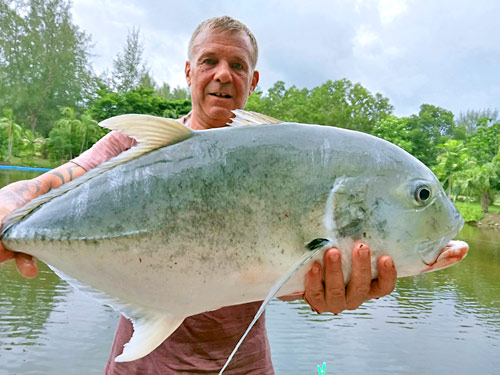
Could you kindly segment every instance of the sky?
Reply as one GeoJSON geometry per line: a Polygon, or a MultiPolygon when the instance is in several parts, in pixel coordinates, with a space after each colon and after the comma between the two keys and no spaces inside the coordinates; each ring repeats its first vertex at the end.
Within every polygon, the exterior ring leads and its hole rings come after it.
{"type": "Polygon", "coordinates": [[[259,89],[266,91],[278,80],[284,81],[287,87],[293,86],[311,89],[328,81],[346,78],[365,87],[373,94],[380,93],[389,99],[397,116],[417,114],[422,104],[431,104],[452,111],[456,117],[467,110],[500,109],[500,8],[497,0],[360,0],[300,1],[256,0],[249,1],[219,0],[206,1],[186,0],[73,0],[72,11],[74,21],[82,30],[91,35],[94,46],[92,64],[97,74],[112,69],[113,59],[123,50],[129,29],[140,28],[140,39],[144,48],[143,57],[157,83],[167,82],[171,87],[187,87],[184,75],[188,41],[196,26],[207,18],[223,15],[229,15],[245,23],[255,35],[259,45],[259,59],[257,65],[260,75],[259,89]]]}

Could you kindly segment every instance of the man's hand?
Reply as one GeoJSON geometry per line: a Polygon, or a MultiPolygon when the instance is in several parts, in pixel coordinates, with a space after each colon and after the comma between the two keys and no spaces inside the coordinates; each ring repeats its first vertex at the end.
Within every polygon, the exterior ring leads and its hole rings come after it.
{"type": "MultiPolygon", "coordinates": [[[[64,184],[85,173],[85,169],[71,162],[67,163],[32,180],[20,181],[10,184],[0,190],[0,232],[1,230],[3,221],[9,213],[22,206],[32,199],[64,184]]],[[[37,275],[38,271],[35,258],[27,254],[13,252],[6,249],[0,241],[0,263],[11,259],[15,259],[17,268],[20,274],[25,277],[33,277],[37,275]]]]}
{"type": "MultiPolygon", "coordinates": [[[[28,189],[29,182],[25,181],[19,181],[0,190],[0,232],[1,230],[4,218],[11,212],[17,208],[25,204],[27,200],[23,197],[25,196],[37,191],[36,184],[32,183],[33,192],[28,189]]],[[[35,258],[26,254],[13,252],[6,249],[0,241],[0,263],[11,259],[15,259],[16,265],[19,272],[22,276],[30,278],[36,276],[38,272],[35,258]]]]}
{"type": "Polygon", "coordinates": [[[356,309],[364,302],[370,299],[379,298],[391,293],[395,286],[397,275],[393,260],[388,256],[381,256],[378,261],[378,279],[372,281],[370,248],[366,244],[356,243],[353,251],[351,280],[345,288],[342,270],[340,252],[335,248],[329,249],[325,252],[324,261],[325,268],[324,273],[320,264],[316,261],[306,276],[304,300],[309,303],[313,310],[319,313],[330,312],[337,314],[347,309],[352,310],[356,309]]]}

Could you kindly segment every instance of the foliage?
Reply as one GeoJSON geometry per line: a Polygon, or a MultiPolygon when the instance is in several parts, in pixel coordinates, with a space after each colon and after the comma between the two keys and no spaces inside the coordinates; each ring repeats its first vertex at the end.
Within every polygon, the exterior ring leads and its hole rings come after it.
{"type": "Polygon", "coordinates": [[[22,127],[15,122],[13,113],[11,109],[3,109],[4,117],[0,118],[0,157],[4,160],[9,161],[13,153],[13,148],[18,148],[21,143],[20,139],[23,132],[22,127]]]}
{"type": "Polygon", "coordinates": [[[463,171],[457,174],[457,182],[461,187],[462,190],[469,196],[478,197],[481,203],[482,210],[484,213],[488,212],[488,207],[493,203],[500,179],[500,166],[498,161],[494,160],[493,161],[482,165],[475,164],[474,166],[463,171]]]}
{"type": "Polygon", "coordinates": [[[188,113],[191,109],[191,104],[189,100],[183,100],[169,101],[160,96],[155,96],[153,90],[142,88],[134,89],[124,93],[120,92],[113,92],[103,87],[98,93],[98,97],[93,103],[88,112],[91,117],[97,121],[101,121],[107,118],[123,114],[133,113],[140,114],[145,114],[173,118],[178,118],[188,113]]]}
{"type": "Polygon", "coordinates": [[[484,214],[480,206],[474,205],[468,203],[462,202],[455,202],[455,204],[458,210],[463,217],[466,222],[477,222],[481,220],[484,216],[484,214]]]}
{"type": "Polygon", "coordinates": [[[490,162],[497,155],[500,150],[500,122],[490,125],[488,119],[484,118],[479,121],[475,132],[467,137],[467,146],[470,150],[470,155],[475,158],[478,164],[482,164],[490,162]]]}
{"type": "Polygon", "coordinates": [[[477,110],[467,110],[465,113],[461,112],[456,121],[457,127],[461,127],[465,129],[467,136],[476,132],[478,126],[486,119],[487,123],[492,124],[500,121],[500,115],[497,109],[489,109],[477,110]]]}
{"type": "Polygon", "coordinates": [[[154,88],[155,84],[146,67],[142,57],[144,49],[139,40],[140,30],[133,28],[128,33],[125,47],[123,49],[122,53],[119,53],[113,62],[113,69],[111,79],[112,87],[119,92],[125,92],[140,87],[142,83],[145,87],[154,88]]]}
{"type": "Polygon", "coordinates": [[[19,157],[21,157],[23,164],[28,165],[34,165],[35,158],[41,158],[43,155],[43,150],[47,140],[40,135],[41,134],[33,133],[28,129],[25,129],[22,136],[22,147],[19,153],[19,157]]]}
{"type": "Polygon", "coordinates": [[[377,122],[384,118],[392,112],[393,108],[388,99],[378,93],[373,95],[359,83],[354,84],[345,78],[337,81],[328,81],[324,84],[311,90],[298,88],[293,86],[287,89],[283,81],[277,81],[268,91],[266,96],[258,90],[249,97],[246,109],[266,114],[284,121],[310,123],[335,126],[367,132],[371,132],[377,122]]]}
{"type": "Polygon", "coordinates": [[[169,101],[182,100],[190,100],[190,94],[189,89],[185,88],[175,87],[177,88],[172,89],[168,83],[163,83],[161,87],[155,90],[155,95],[162,97],[169,101]]]}
{"type": "Polygon", "coordinates": [[[445,143],[446,139],[453,136],[455,132],[455,127],[452,112],[429,104],[423,104],[420,108],[419,114],[410,116],[407,121],[407,128],[409,132],[409,140],[412,145],[412,154],[429,167],[437,163],[437,157],[439,153],[437,145],[445,143]]]}
{"type": "Polygon", "coordinates": [[[90,38],[72,23],[69,0],[16,0],[10,1],[0,0],[0,109],[11,108],[21,125],[47,134],[52,123],[58,116],[60,107],[69,106],[79,108],[84,104],[84,100],[93,86],[93,77],[89,63],[90,38]]]}
{"type": "MultiPolygon", "coordinates": [[[[449,139],[444,143],[437,146],[437,148],[443,150],[444,152],[437,156],[437,164],[433,170],[442,183],[444,187],[448,189],[448,194],[451,198],[455,181],[455,180],[460,173],[471,168],[475,165],[474,161],[469,158],[468,150],[465,146],[463,141],[459,140],[449,139]]],[[[458,195],[459,191],[455,193],[458,195]]]]}
{"type": "Polygon", "coordinates": [[[50,132],[47,147],[50,159],[53,160],[69,160],[78,155],[103,136],[107,132],[103,128],[99,127],[96,121],[90,118],[90,116],[84,115],[78,120],[73,109],[68,107],[63,109],[62,113],[63,117],[57,121],[50,132]]]}
{"type": "Polygon", "coordinates": [[[413,151],[413,146],[409,138],[410,134],[407,123],[408,119],[406,118],[399,118],[393,115],[389,115],[380,121],[375,125],[373,129],[372,134],[376,136],[384,139],[400,147],[410,153],[414,152],[413,151]]]}
{"type": "Polygon", "coordinates": [[[25,129],[15,122],[12,111],[8,109],[4,109],[4,117],[0,118],[0,160],[4,160],[10,162],[12,158],[20,157],[25,163],[29,163],[35,156],[41,156],[41,150],[46,140],[38,134],[33,134],[30,129],[25,129]]]}

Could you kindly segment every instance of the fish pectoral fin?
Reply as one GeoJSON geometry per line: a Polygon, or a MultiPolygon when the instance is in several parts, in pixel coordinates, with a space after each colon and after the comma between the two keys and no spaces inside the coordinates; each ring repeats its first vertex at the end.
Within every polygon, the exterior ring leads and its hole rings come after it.
{"type": "Polygon", "coordinates": [[[185,318],[170,315],[163,313],[150,313],[139,318],[129,318],[132,322],[134,330],[133,334],[129,342],[124,345],[123,353],[115,358],[115,362],[127,362],[139,359],[149,354],[155,349],[178,328],[185,318]]]}
{"type": "Polygon", "coordinates": [[[227,123],[228,126],[234,127],[238,127],[252,125],[275,124],[282,123],[283,121],[274,118],[266,115],[255,112],[242,110],[241,109],[237,109],[232,111],[237,117],[231,119],[232,123],[227,123]]]}

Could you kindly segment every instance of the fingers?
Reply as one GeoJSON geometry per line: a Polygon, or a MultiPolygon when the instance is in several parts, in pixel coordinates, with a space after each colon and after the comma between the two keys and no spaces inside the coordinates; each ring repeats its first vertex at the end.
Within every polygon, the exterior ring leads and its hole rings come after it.
{"type": "Polygon", "coordinates": [[[38,269],[36,265],[36,259],[28,254],[12,252],[13,251],[6,250],[0,242],[0,263],[11,259],[15,259],[16,265],[19,272],[22,276],[29,278],[35,277],[38,273],[38,269]]]}
{"type": "Polygon", "coordinates": [[[323,274],[321,265],[317,262],[314,262],[314,264],[306,275],[305,286],[305,291],[304,298],[309,304],[313,310],[319,313],[327,311],[326,307],[325,296],[323,281],[323,274]]]}
{"type": "Polygon", "coordinates": [[[0,263],[11,259],[14,258],[14,254],[12,251],[6,250],[3,247],[0,242],[0,263]]]}
{"type": "Polygon", "coordinates": [[[27,254],[21,253],[15,253],[15,260],[17,268],[20,274],[25,277],[30,278],[37,276],[38,270],[35,258],[27,254]]]}
{"type": "Polygon", "coordinates": [[[379,298],[389,294],[394,290],[396,284],[397,272],[393,260],[388,256],[384,255],[378,259],[378,279],[372,281],[370,292],[370,298],[379,298]]]}
{"type": "Polygon", "coordinates": [[[347,287],[346,296],[347,309],[351,310],[356,309],[364,302],[370,298],[370,292],[372,276],[371,269],[371,254],[370,249],[366,244],[360,243],[355,245],[352,256],[352,270],[351,279],[347,287]]]}
{"type": "Polygon", "coordinates": [[[397,274],[393,260],[388,256],[381,256],[377,263],[379,276],[377,280],[372,280],[371,261],[371,250],[368,245],[361,243],[356,243],[352,253],[352,269],[350,283],[345,287],[341,263],[341,256],[339,250],[335,248],[329,249],[325,252],[324,261],[324,276],[322,267],[318,262],[314,263],[310,270],[306,275],[304,299],[311,305],[312,309],[318,313],[327,312],[339,313],[346,309],[351,310],[357,309],[364,302],[373,298],[379,298],[391,293],[395,288],[397,274]]]}
{"type": "Polygon", "coordinates": [[[324,259],[325,267],[325,298],[327,307],[327,311],[337,314],[341,312],[347,308],[346,301],[346,292],[342,269],[340,251],[337,249],[330,249],[326,251],[324,259]]]}

